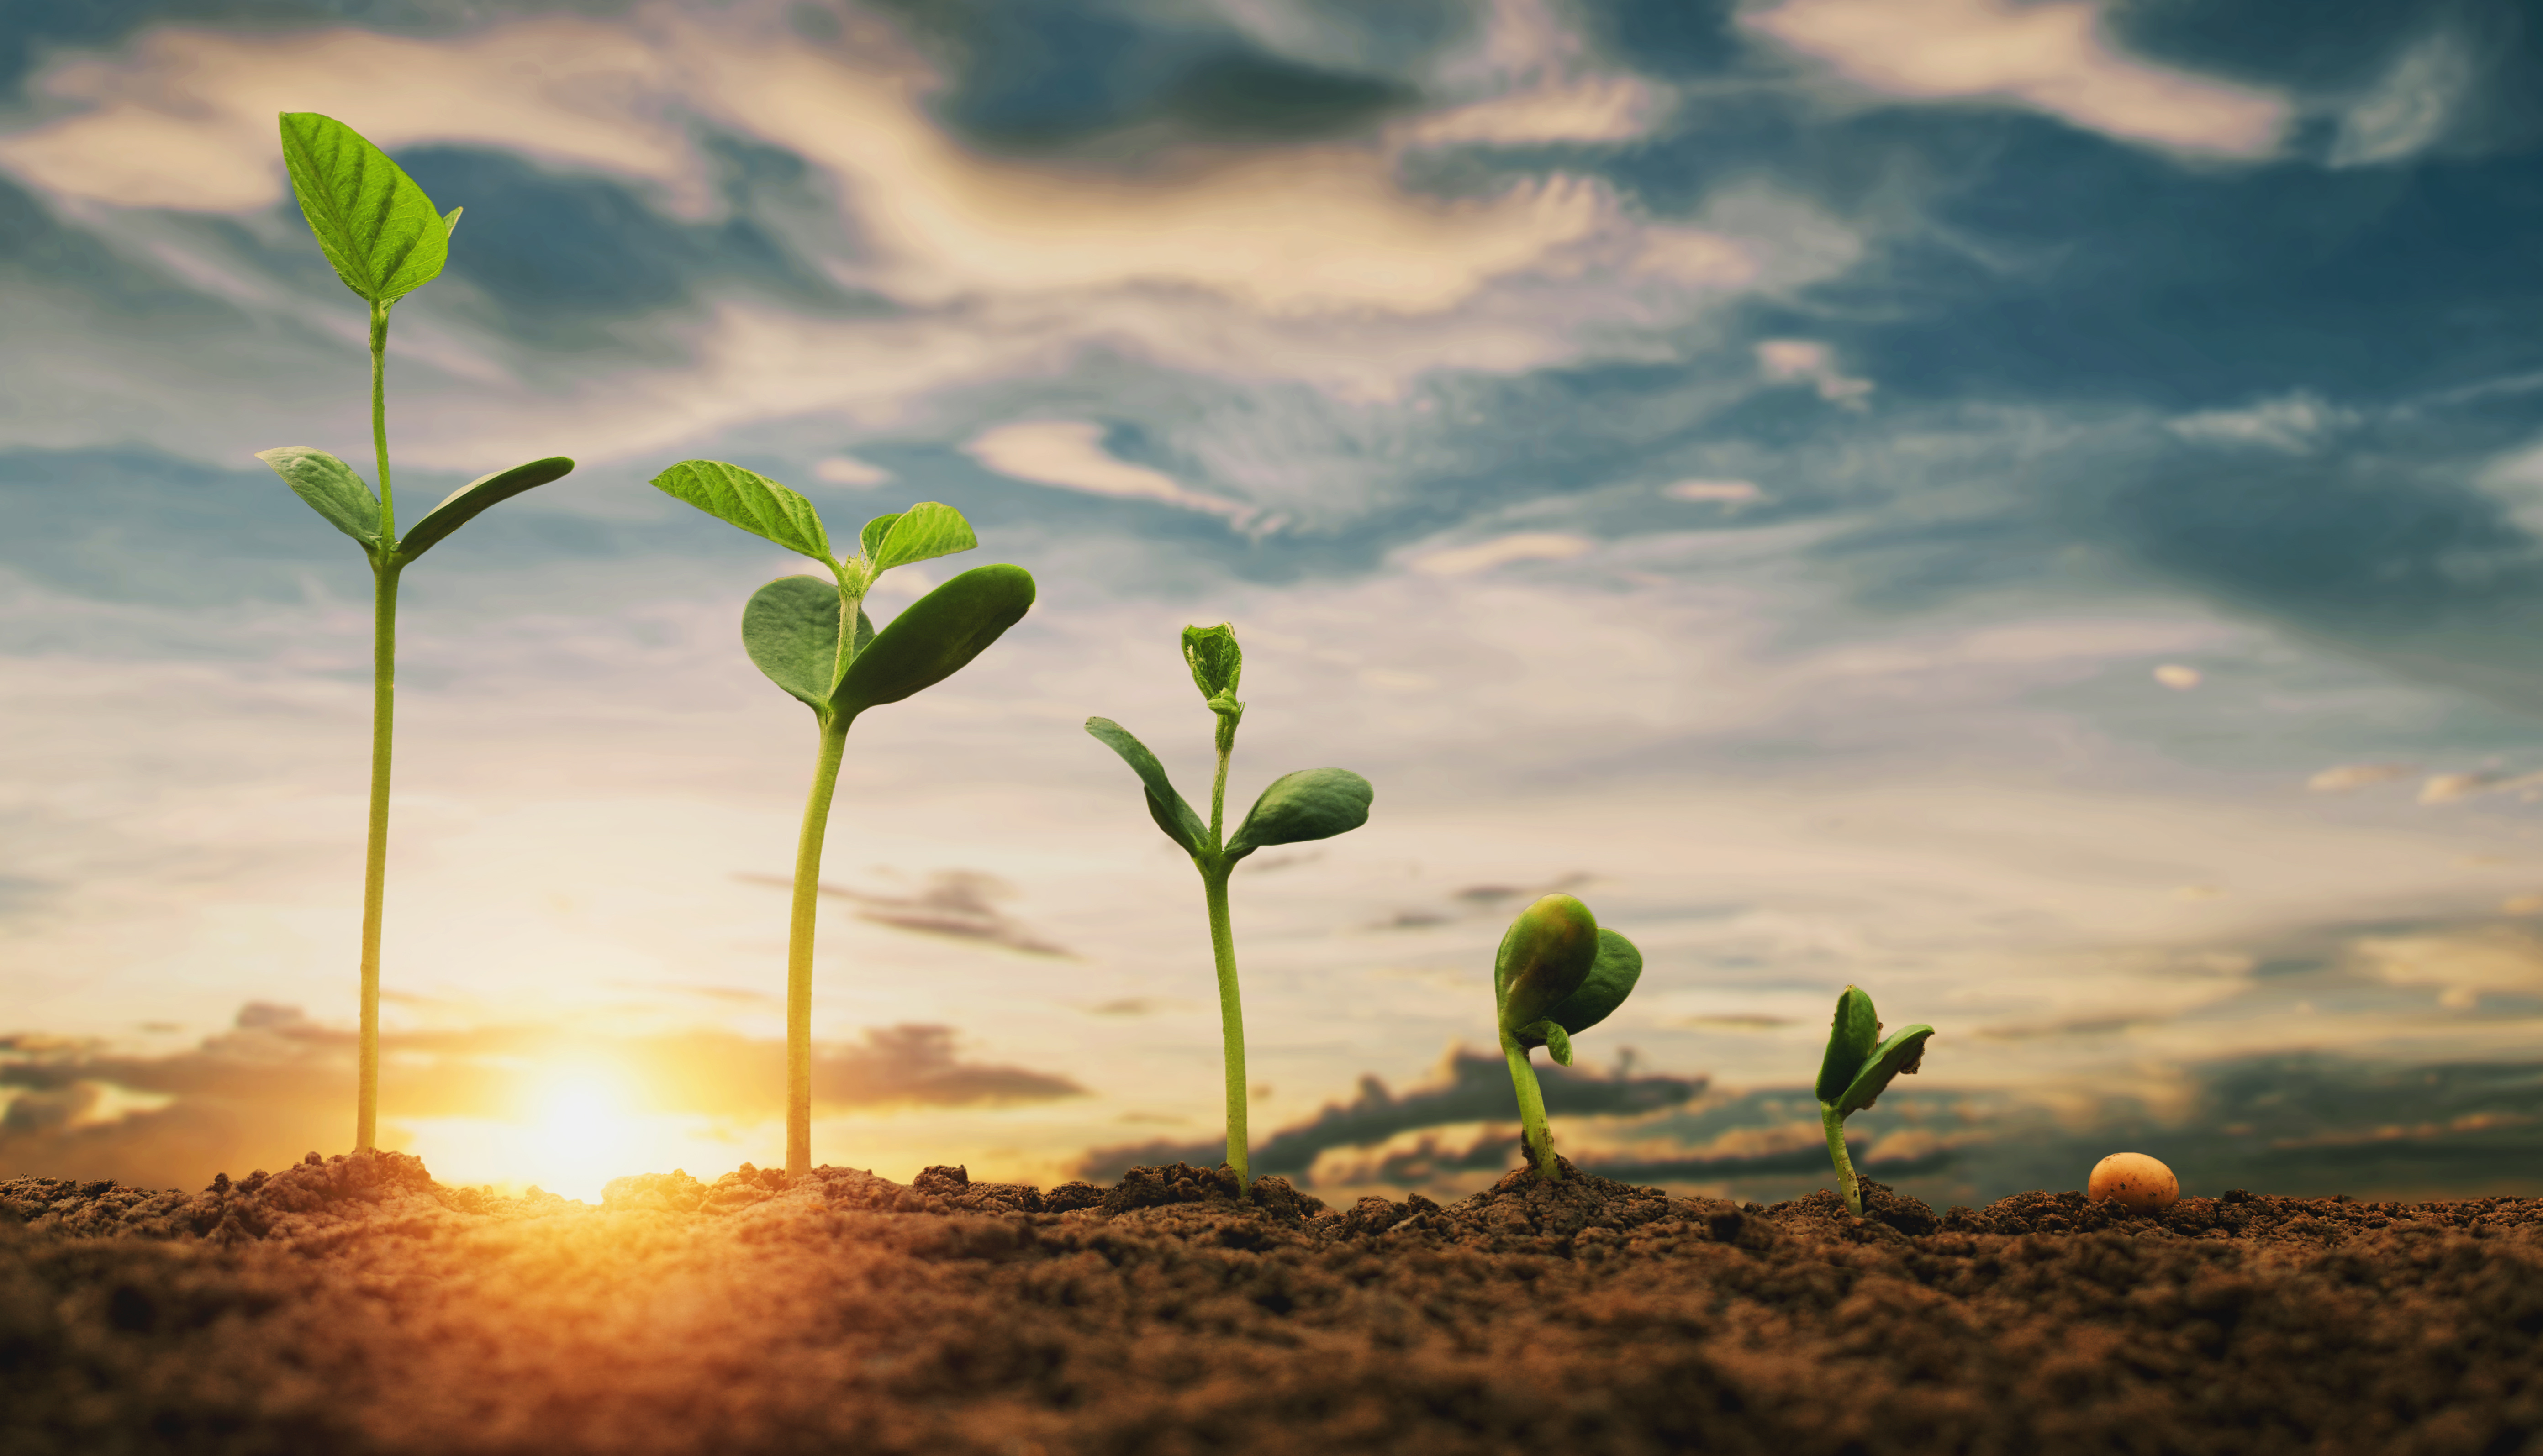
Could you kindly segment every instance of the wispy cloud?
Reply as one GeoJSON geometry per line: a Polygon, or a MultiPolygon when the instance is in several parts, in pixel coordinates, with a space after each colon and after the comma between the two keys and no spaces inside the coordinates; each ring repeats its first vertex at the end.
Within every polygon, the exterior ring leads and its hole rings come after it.
{"type": "Polygon", "coordinates": [[[1593,543],[1582,536],[1556,532],[1525,532],[1510,534],[1466,546],[1416,554],[1409,559],[1416,570],[1431,575],[1469,575],[1520,561],[1567,561],[1591,550],[1593,543]]]}
{"type": "Polygon", "coordinates": [[[1229,518],[1240,526],[1255,515],[1254,508],[1240,501],[1188,489],[1166,473],[1118,459],[1105,447],[1106,428],[1099,423],[1071,421],[1041,421],[1001,425],[978,434],[962,448],[985,467],[1017,479],[1118,498],[1147,499],[1229,518]]]}
{"type": "Polygon", "coordinates": [[[2476,72],[2463,36],[2442,30],[2408,47],[2369,91],[2342,113],[2328,159],[2333,168],[2388,164],[2417,155],[2443,138],[2449,125],[2472,91],[2476,72]]]}
{"type": "Polygon", "coordinates": [[[2167,427],[2179,437],[2204,444],[2260,447],[2291,454],[2309,454],[2335,439],[2343,431],[2355,426],[2362,419],[2357,412],[2335,406],[2312,394],[2302,391],[2237,409],[2200,411],[2167,421],[2167,427]]]}

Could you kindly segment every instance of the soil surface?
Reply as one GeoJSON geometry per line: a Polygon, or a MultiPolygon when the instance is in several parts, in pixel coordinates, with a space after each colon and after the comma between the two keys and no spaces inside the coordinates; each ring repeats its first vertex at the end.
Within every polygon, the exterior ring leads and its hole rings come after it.
{"type": "Polygon", "coordinates": [[[438,1186],[414,1157],[363,1152],[184,1193],[43,1180],[0,1183],[0,1452],[884,1453],[1565,1452],[1966,1453],[2543,1453],[2543,1199],[2375,1203],[2225,1193],[2146,1218],[2045,1191],[1942,1213],[1870,1184],[1863,1220],[1826,1192],[1769,1207],[1681,1198],[1577,1174],[1550,1185],[1519,1174],[1455,1204],[1366,1198],[1338,1211],[1269,1177],[1243,1196],[1228,1174],[1179,1164],[1041,1191],[932,1168],[910,1187],[832,1167],[796,1182],[748,1167],[706,1185],[679,1173],[619,1180],[603,1207],[438,1186]]]}

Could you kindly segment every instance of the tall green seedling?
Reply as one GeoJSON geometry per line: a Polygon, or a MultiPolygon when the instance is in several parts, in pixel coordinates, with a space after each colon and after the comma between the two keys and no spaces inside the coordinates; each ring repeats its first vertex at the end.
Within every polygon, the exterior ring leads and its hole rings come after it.
{"type": "Polygon", "coordinates": [[[1184,655],[1197,689],[1215,718],[1216,767],[1207,825],[1173,787],[1157,757],[1132,734],[1108,718],[1088,718],[1084,728],[1121,757],[1141,780],[1147,811],[1160,829],[1192,858],[1202,881],[1222,1015],[1224,1096],[1228,1164],[1242,1185],[1249,1181],[1248,1097],[1243,1021],[1229,905],[1229,880],[1237,864],[1261,847],[1325,839],[1364,824],[1374,793],[1364,777],[1335,767],[1283,775],[1267,788],[1233,835],[1223,836],[1223,807],[1232,747],[1246,706],[1236,699],[1242,667],[1241,648],[1229,624],[1209,628],[1187,627],[1181,636],[1184,655]]]}
{"type": "Polygon", "coordinates": [[[1543,1097],[1529,1053],[1542,1045],[1559,1065],[1573,1064],[1572,1037],[1604,1020],[1632,994],[1644,963],[1638,949],[1620,933],[1599,927],[1585,904],[1567,894],[1553,893],[1536,900],[1513,920],[1497,951],[1494,978],[1499,1035],[1520,1111],[1526,1159],[1539,1180],[1560,1180],[1543,1097]]]}
{"type": "Polygon", "coordinates": [[[385,352],[392,307],[442,271],[460,209],[442,215],[422,189],[390,159],[351,128],[323,115],[284,113],[279,119],[281,149],[291,186],[305,219],[340,279],[368,305],[370,409],[378,488],[376,492],[344,460],[315,447],[289,446],[258,453],[291,490],[364,550],[374,575],[374,702],[361,951],[356,1147],[376,1145],[379,973],[393,733],[397,599],[402,571],[462,525],[496,503],[569,474],[575,462],[562,456],[542,459],[480,478],[444,498],[402,535],[398,532],[385,421],[385,352]]]}
{"type": "Polygon", "coordinates": [[[1814,1092],[1820,1107],[1826,1143],[1849,1212],[1862,1216],[1861,1187],[1844,1142],[1844,1118],[1872,1106],[1896,1076],[1917,1073],[1926,1043],[1935,1034],[1935,1028],[1920,1023],[1883,1039],[1874,1004],[1868,994],[1850,984],[1839,996],[1814,1092]]]}
{"type": "Polygon", "coordinates": [[[849,728],[862,711],[910,697],[958,671],[1024,616],[1036,597],[1035,581],[1021,567],[997,564],[964,572],[925,594],[879,633],[861,605],[879,576],[893,568],[971,549],[978,543],[968,522],[951,506],[927,501],[866,522],[853,555],[837,556],[814,506],[799,493],[738,466],[695,459],[670,466],[652,485],[740,528],[823,564],[831,579],[796,575],[771,582],[754,594],[742,613],[742,645],[760,671],[815,715],[819,738],[813,777],[799,834],[789,934],[787,1095],[787,1169],[791,1178],[810,1172],[811,982],[819,870],[826,827],[849,728]]]}

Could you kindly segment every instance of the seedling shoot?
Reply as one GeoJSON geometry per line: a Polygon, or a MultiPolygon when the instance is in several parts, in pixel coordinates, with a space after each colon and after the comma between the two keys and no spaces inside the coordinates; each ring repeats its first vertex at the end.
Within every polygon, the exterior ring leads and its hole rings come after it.
{"type": "Polygon", "coordinates": [[[1120,756],[1140,779],[1147,810],[1158,827],[1190,856],[1202,881],[1221,1009],[1227,1162],[1242,1186],[1249,1184],[1248,1095],[1242,1011],[1229,906],[1229,880],[1237,864],[1261,847],[1330,838],[1364,824],[1374,792],[1362,776],[1338,768],[1297,771],[1278,778],[1264,792],[1233,835],[1222,837],[1225,793],[1233,742],[1246,706],[1236,699],[1242,668],[1241,649],[1230,625],[1209,627],[1187,627],[1182,634],[1183,652],[1194,683],[1215,719],[1216,767],[1207,825],[1173,787],[1160,761],[1140,740],[1112,720],[1094,716],[1085,722],[1086,730],[1120,756]]]}
{"type": "Polygon", "coordinates": [[[1881,1040],[1881,1027],[1870,995],[1849,984],[1838,999],[1822,1064],[1815,1085],[1828,1151],[1840,1180],[1842,1195],[1851,1214],[1862,1216],[1861,1187],[1844,1142],[1844,1118],[1872,1106],[1897,1075],[1913,1075],[1919,1070],[1925,1044],[1936,1033],[1931,1026],[1918,1023],[1881,1040]]]}
{"type": "Polygon", "coordinates": [[[1573,1060],[1572,1037],[1604,1020],[1629,997],[1642,971],[1642,957],[1633,944],[1617,932],[1599,927],[1587,906],[1573,896],[1554,892],[1538,899],[1513,920],[1497,953],[1494,981],[1499,1038],[1509,1069],[1521,1116],[1525,1154],[1530,1168],[1543,1181],[1560,1181],[1546,1111],[1530,1052],[1543,1045],[1556,1062],[1569,1067],[1573,1060]]]}
{"type": "Polygon", "coordinates": [[[938,502],[922,502],[865,523],[854,555],[837,557],[816,511],[804,496],[748,470],[716,461],[692,460],[670,466],[652,485],[717,517],[824,565],[832,579],[796,575],[770,582],[753,595],[742,614],[742,642],[749,656],[768,678],[814,713],[819,733],[814,773],[799,835],[790,920],[787,1012],[787,1173],[793,1179],[810,1173],[811,981],[818,881],[826,825],[849,728],[863,711],[910,697],[960,670],[1027,613],[1037,594],[1031,574],[1013,565],[984,566],[960,574],[923,596],[878,633],[861,602],[884,571],[975,548],[975,533],[959,511],[938,502]]]}
{"type": "Polygon", "coordinates": [[[401,572],[439,541],[494,504],[569,474],[575,462],[562,456],[538,460],[472,481],[425,513],[402,536],[398,533],[385,423],[384,366],[391,308],[441,271],[461,208],[441,215],[427,194],[390,159],[350,127],[324,115],[284,113],[279,117],[281,148],[292,188],[304,217],[339,278],[369,306],[370,396],[377,492],[341,458],[308,446],[287,446],[258,453],[294,493],[362,548],[374,574],[374,694],[360,969],[356,1148],[376,1146],[379,978],[393,731],[397,598],[401,572]]]}

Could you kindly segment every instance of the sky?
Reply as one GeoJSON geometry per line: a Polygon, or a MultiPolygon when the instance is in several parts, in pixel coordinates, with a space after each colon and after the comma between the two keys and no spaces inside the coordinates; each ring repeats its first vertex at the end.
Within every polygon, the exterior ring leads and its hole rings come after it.
{"type": "Polygon", "coordinates": [[[1233,884],[1259,1163],[1334,1196],[1480,1188],[1515,1162],[1514,1108],[1492,1051],[1491,955],[1512,913],[1561,888],[1646,953],[1637,993],[1548,1084],[1558,1146],[1583,1164],[1691,1192],[1786,1197],[1830,1182],[1807,1086],[1841,988],[1939,1029],[1920,1073],[1852,1124],[1872,1173],[1941,1204],[2068,1186],[2123,1147],[2172,1159],[2190,1191],[2543,1192],[2543,27],[2515,0],[2382,5],[2256,0],[739,0],[711,4],[93,0],[0,11],[0,1172],[185,1186],[349,1146],[370,650],[367,566],[253,457],[294,443],[368,462],[363,306],[334,278],[289,195],[274,115],[320,111],[376,141],[459,223],[445,273],[395,309],[387,421],[401,501],[554,453],[576,472],[492,510],[406,575],[385,952],[382,1137],[449,1180],[597,1195],[611,1176],[780,1157],[786,881],[815,741],[809,718],[738,651],[741,603],[806,563],[648,488],[675,460],[731,460],[803,491],[838,536],[919,499],[963,510],[981,547],[884,577],[878,619],[969,564],[1015,562],[1039,579],[1035,611],[955,679],[857,722],[830,831],[815,987],[816,1159],[905,1178],[936,1162],[1045,1185],[1169,1155],[1215,1159],[1219,1026],[1198,881],[1083,719],[1116,718],[1205,796],[1211,721],[1178,655],[1183,625],[1232,622],[1247,652],[1231,812],[1286,770],[1340,765],[1376,786],[1365,828],[1250,860],[1233,884]]]}

